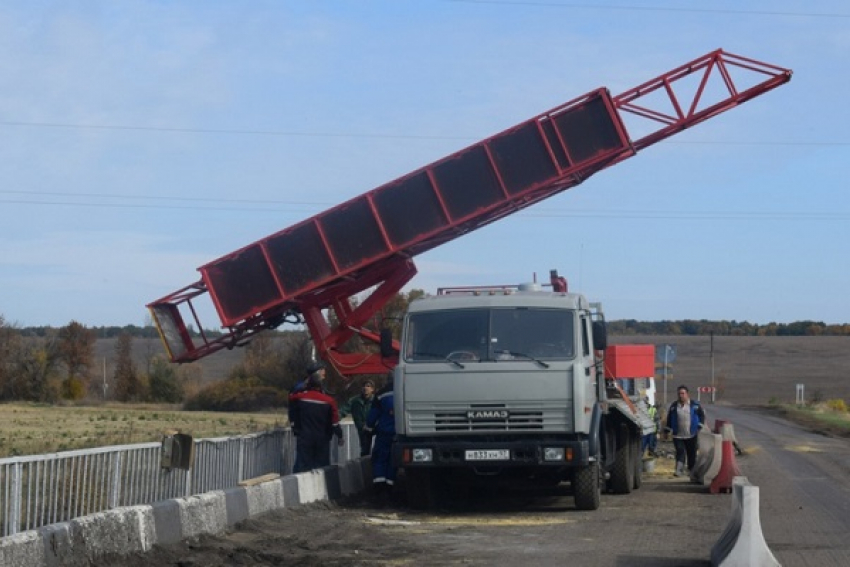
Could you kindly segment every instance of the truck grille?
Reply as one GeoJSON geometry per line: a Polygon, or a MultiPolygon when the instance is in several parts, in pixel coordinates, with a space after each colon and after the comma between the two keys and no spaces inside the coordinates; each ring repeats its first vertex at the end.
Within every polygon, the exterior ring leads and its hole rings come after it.
{"type": "Polygon", "coordinates": [[[447,407],[410,407],[408,415],[409,433],[414,434],[472,432],[490,433],[497,432],[563,432],[572,430],[571,408],[566,408],[562,405],[558,407],[544,407],[548,404],[535,404],[535,407],[512,407],[508,405],[476,405],[460,407],[454,403],[447,407]]]}

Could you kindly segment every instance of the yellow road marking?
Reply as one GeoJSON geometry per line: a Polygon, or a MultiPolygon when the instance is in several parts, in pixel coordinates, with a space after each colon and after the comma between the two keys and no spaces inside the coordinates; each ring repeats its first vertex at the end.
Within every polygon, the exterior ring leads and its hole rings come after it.
{"type": "Polygon", "coordinates": [[[573,523],[576,521],[563,518],[544,517],[502,518],[492,518],[480,516],[456,517],[441,517],[437,516],[429,517],[419,520],[406,520],[399,518],[397,514],[389,514],[389,515],[365,517],[365,522],[393,526],[417,526],[428,525],[469,526],[537,526],[573,523]]]}
{"type": "Polygon", "coordinates": [[[794,446],[785,446],[786,450],[802,453],[819,453],[824,452],[820,448],[808,445],[798,445],[794,446]]]}

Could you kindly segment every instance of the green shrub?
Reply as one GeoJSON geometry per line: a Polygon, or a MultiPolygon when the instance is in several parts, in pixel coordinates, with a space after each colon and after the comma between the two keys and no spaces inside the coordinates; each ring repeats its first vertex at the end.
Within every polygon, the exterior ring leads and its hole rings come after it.
{"type": "Polygon", "coordinates": [[[188,400],[185,405],[185,410],[196,411],[204,410],[211,411],[246,412],[278,408],[285,405],[286,396],[284,392],[273,387],[263,386],[240,380],[227,380],[210,385],[188,400]]]}

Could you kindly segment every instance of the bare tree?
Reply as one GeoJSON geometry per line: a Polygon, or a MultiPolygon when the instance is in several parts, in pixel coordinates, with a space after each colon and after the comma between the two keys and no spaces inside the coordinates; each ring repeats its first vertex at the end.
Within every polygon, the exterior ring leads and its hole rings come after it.
{"type": "Polygon", "coordinates": [[[116,368],[114,373],[115,393],[116,399],[123,402],[132,401],[140,401],[144,398],[143,386],[134,362],[132,358],[132,343],[133,337],[127,333],[122,333],[118,338],[115,347],[115,362],[116,368]]]}
{"type": "Polygon", "coordinates": [[[69,399],[80,399],[85,395],[94,359],[95,333],[76,321],[71,321],[68,325],[59,329],[57,346],[60,359],[66,368],[67,374],[62,383],[62,396],[69,399]]]}
{"type": "Polygon", "coordinates": [[[59,399],[61,388],[61,380],[59,376],[60,360],[55,333],[49,333],[45,338],[38,338],[22,339],[11,353],[10,367],[12,374],[9,383],[10,399],[21,399],[53,403],[59,399]]]}

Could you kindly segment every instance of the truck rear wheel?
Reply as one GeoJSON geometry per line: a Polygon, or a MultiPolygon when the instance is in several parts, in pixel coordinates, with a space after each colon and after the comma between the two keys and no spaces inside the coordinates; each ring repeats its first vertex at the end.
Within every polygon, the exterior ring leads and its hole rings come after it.
{"type": "Polygon", "coordinates": [[[643,460],[643,454],[641,450],[642,444],[642,440],[640,436],[636,434],[633,438],[632,452],[632,456],[634,463],[634,471],[633,488],[637,489],[641,488],[642,484],[643,460]]]}
{"type": "Polygon", "coordinates": [[[574,473],[572,484],[574,495],[574,500],[576,508],[580,510],[595,510],[599,508],[601,496],[600,481],[600,469],[599,462],[595,461],[587,466],[578,468],[574,473]]]}
{"type": "Polygon", "coordinates": [[[634,474],[635,470],[634,463],[632,456],[632,441],[629,427],[625,423],[621,423],[618,428],[616,439],[615,462],[611,474],[610,482],[613,492],[619,494],[626,494],[631,493],[634,482],[634,474]]]}
{"type": "Polygon", "coordinates": [[[405,472],[405,485],[407,501],[408,505],[412,508],[421,510],[430,509],[435,506],[433,484],[430,470],[422,469],[415,470],[407,469],[405,472]]]}

